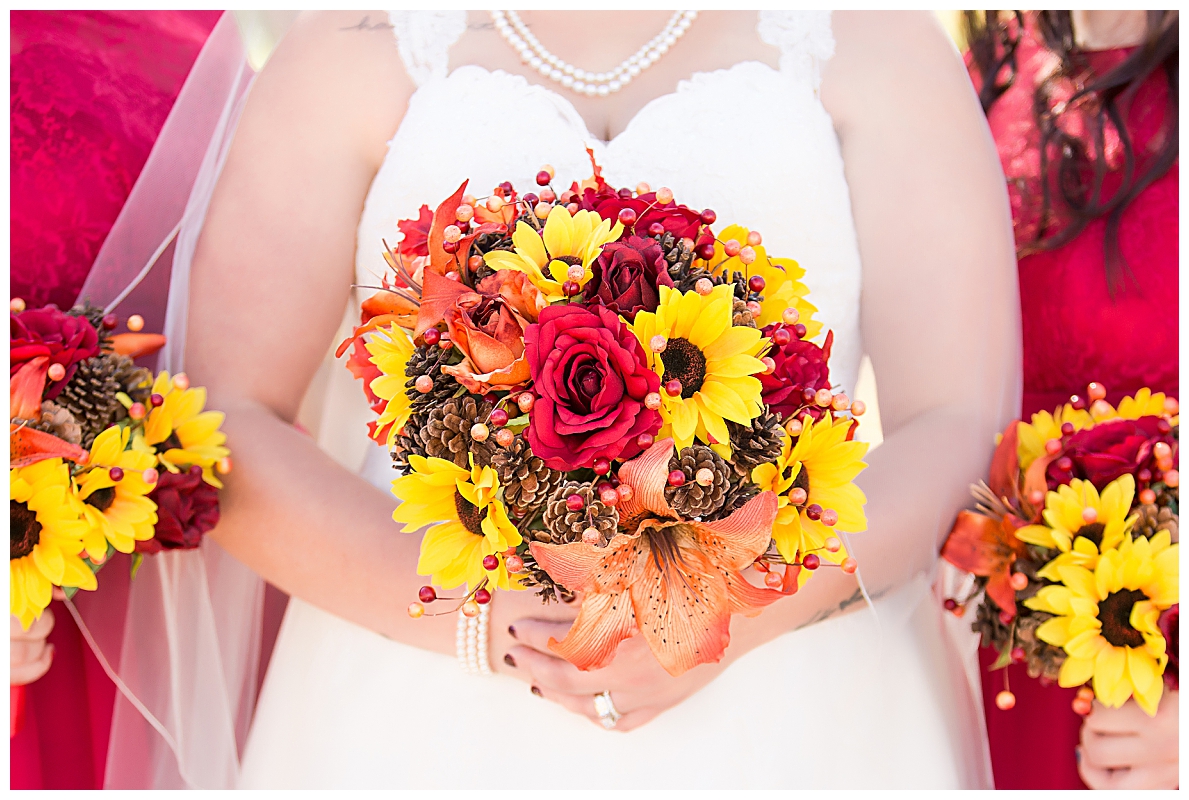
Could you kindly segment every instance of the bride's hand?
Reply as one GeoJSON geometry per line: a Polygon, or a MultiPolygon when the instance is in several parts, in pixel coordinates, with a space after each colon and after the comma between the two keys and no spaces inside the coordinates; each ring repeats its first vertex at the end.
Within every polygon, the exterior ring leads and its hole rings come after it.
{"type": "Polygon", "coordinates": [[[604,669],[583,672],[551,652],[548,647],[549,638],[563,639],[571,623],[536,619],[517,619],[509,633],[516,643],[503,653],[493,649],[493,657],[502,660],[501,671],[518,677],[529,683],[534,694],[554,702],[602,726],[594,705],[594,696],[607,690],[617,711],[622,715],[613,730],[626,732],[646,724],[663,711],[680,703],[718,676],[726,664],[704,664],[674,679],[659,664],[641,635],[622,641],[612,663],[604,669]]]}
{"type": "Polygon", "coordinates": [[[1091,789],[1173,789],[1178,787],[1178,735],[1179,729],[1178,692],[1168,692],[1161,701],[1155,717],[1148,717],[1132,699],[1117,709],[1108,708],[1095,701],[1092,712],[1083,723],[1078,768],[1082,778],[1091,789]]]}

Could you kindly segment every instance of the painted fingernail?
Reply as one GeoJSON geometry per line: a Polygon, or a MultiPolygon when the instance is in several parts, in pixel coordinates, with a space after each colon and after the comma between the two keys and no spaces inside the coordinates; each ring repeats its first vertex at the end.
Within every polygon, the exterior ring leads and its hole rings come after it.
{"type": "Polygon", "coordinates": [[[533,685],[530,690],[533,694],[539,697],[543,696],[539,688],[533,685]]]}
{"type": "Polygon", "coordinates": [[[513,637],[514,638],[516,638],[516,631],[514,625],[509,625],[508,630],[509,635],[513,637]]]}
{"type": "Polygon", "coordinates": [[[505,654],[504,659],[503,659],[506,664],[512,667],[516,667],[516,663],[513,657],[509,654],[505,654]]]}

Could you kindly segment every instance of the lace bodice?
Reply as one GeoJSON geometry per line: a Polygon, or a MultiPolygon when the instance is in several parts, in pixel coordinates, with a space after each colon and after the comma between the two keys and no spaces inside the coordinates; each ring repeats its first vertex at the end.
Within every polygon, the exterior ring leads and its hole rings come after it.
{"type": "Polygon", "coordinates": [[[820,65],[834,53],[829,12],[760,12],[756,29],[762,41],[780,48],[780,70],[747,60],[728,69],[696,74],[642,108],[623,131],[608,143],[595,138],[567,98],[516,75],[468,64],[447,72],[449,49],[465,29],[465,12],[400,12],[390,12],[397,46],[408,71],[418,87],[369,192],[358,231],[357,268],[359,284],[375,285],[384,268],[381,239],[395,240],[399,219],[415,217],[422,202],[433,206],[469,177],[473,193],[481,196],[503,180],[534,189],[533,177],[544,163],[552,164],[564,183],[589,177],[590,163],[584,148],[591,147],[609,182],[622,187],[645,181],[654,186],[670,186],[683,204],[717,211],[719,225],[740,223],[763,233],[768,252],[796,259],[807,271],[806,281],[824,324],[836,332],[831,368],[834,383],[852,392],[862,351],[859,327],[861,267],[841,153],[831,120],[816,94],[820,65]],[[472,122],[459,124],[460,108],[472,122]]]}

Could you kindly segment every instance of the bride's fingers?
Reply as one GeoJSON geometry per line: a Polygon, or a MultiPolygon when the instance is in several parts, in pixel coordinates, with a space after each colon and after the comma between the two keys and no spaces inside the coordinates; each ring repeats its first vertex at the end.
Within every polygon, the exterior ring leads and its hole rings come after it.
{"type": "MultiPolygon", "coordinates": [[[[604,728],[602,721],[595,710],[594,695],[577,695],[567,694],[540,687],[535,687],[534,693],[543,698],[557,703],[572,712],[588,719],[600,728],[604,728]]],[[[619,706],[620,701],[613,692],[612,700],[621,716],[613,730],[617,732],[626,732],[642,726],[653,719],[658,712],[648,709],[626,712],[619,706]]]]}
{"type": "Polygon", "coordinates": [[[508,654],[512,657],[517,670],[531,675],[531,682],[541,687],[569,694],[580,695],[588,694],[592,696],[613,687],[609,686],[607,676],[600,671],[582,672],[564,659],[543,654],[524,646],[517,646],[510,649],[508,654]]]}
{"type": "Polygon", "coordinates": [[[559,641],[565,637],[571,626],[571,621],[553,621],[527,618],[515,621],[510,627],[510,632],[517,642],[544,654],[552,656],[553,654],[547,645],[551,638],[559,641]]]}

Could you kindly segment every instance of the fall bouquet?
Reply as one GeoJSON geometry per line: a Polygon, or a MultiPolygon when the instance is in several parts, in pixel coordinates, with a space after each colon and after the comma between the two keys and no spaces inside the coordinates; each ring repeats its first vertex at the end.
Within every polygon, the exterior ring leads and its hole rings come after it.
{"type": "Polygon", "coordinates": [[[444,590],[467,587],[452,609],[474,618],[496,590],[535,590],[545,601],[583,596],[579,617],[555,651],[584,670],[606,665],[623,639],[642,633],[665,669],[674,674],[723,656],[731,613],[752,613],[797,588],[822,565],[856,569],[836,531],[865,531],[864,496],[855,483],[867,446],[852,439],[863,407],[831,387],[828,363],[833,336],[823,335],[797,262],[768,255],[759,232],[735,225],[715,230],[716,213],[680,205],[668,188],[613,188],[595,166],[594,177],[558,192],[551,167],[538,173],[534,191],[521,194],[507,181],[482,198],[459,189],[436,209],[401,223],[398,246],[383,245],[390,272],[362,306],[362,323],[340,347],[379,417],[370,426],[373,440],[388,447],[399,472],[392,491],[402,502],[393,517],[410,531],[426,527],[417,572],[431,577],[408,613],[421,617],[444,590]]]}
{"type": "MultiPolygon", "coordinates": [[[[945,606],[961,616],[964,605],[978,599],[974,630],[1000,654],[992,670],[1022,661],[1029,676],[1066,687],[1081,687],[1072,705],[1077,713],[1088,714],[1094,697],[1108,707],[1119,707],[1131,697],[1150,715],[1155,715],[1165,684],[1175,689],[1178,681],[1179,568],[1178,564],[1179,470],[1179,414],[1177,400],[1144,388],[1112,408],[1101,385],[1090,383],[1085,397],[1074,396],[1062,408],[1034,415],[1029,422],[1014,421],[1003,434],[993,459],[989,481],[973,488],[978,510],[961,512],[941,552],[944,559],[975,576],[969,597],[946,599],[945,606]]],[[[1015,698],[1006,685],[995,701],[1004,711],[1014,706],[1015,698]]]]}
{"type": "Polygon", "coordinates": [[[205,389],[190,386],[185,374],[152,373],[136,365],[133,359],[154,352],[166,343],[162,335],[142,333],[143,319],[134,314],[125,321],[128,332],[113,334],[121,320],[85,304],[64,312],[52,305],[29,309],[20,298],[10,303],[10,609],[26,630],[50,603],[53,587],[62,587],[69,597],[79,589],[97,589],[96,571],[116,552],[131,553],[133,574],[145,555],[165,549],[194,548],[219,518],[217,474],[231,469],[220,412],[204,411],[205,389]]]}

